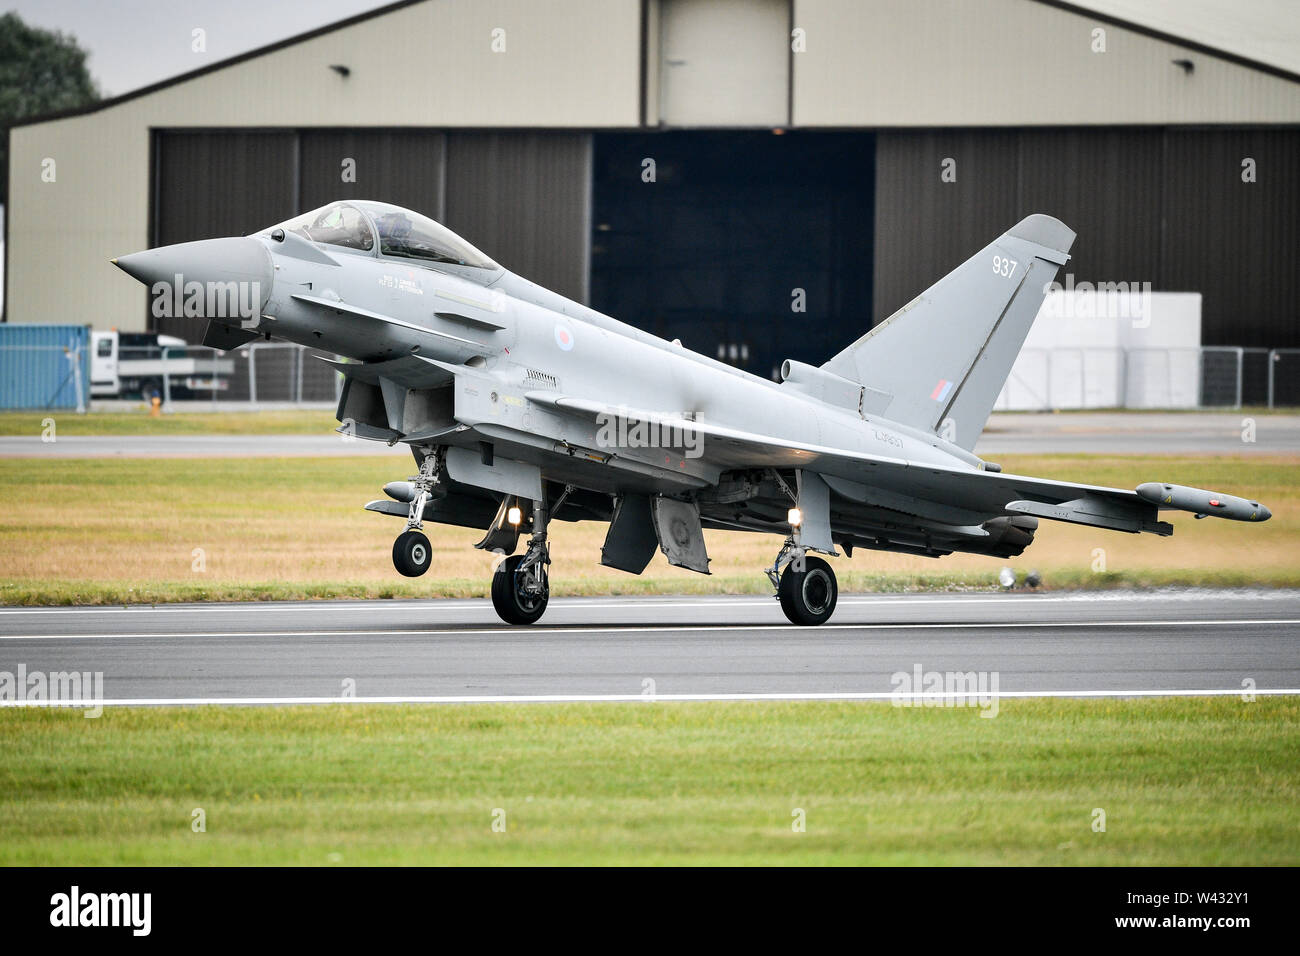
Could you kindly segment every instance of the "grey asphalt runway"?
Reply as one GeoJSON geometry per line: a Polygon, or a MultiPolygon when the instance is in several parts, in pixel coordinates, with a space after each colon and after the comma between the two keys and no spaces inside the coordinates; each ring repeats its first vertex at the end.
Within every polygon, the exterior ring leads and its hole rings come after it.
{"type": "Polygon", "coordinates": [[[535,628],[511,628],[499,622],[487,601],[327,602],[100,608],[0,609],[0,673],[103,672],[103,697],[110,701],[339,699],[350,685],[357,698],[422,697],[485,699],[518,696],[638,696],[651,686],[659,696],[789,695],[794,697],[889,695],[895,672],[943,671],[996,673],[1000,693],[1068,694],[1214,691],[1239,693],[1251,682],[1259,691],[1300,689],[1300,591],[1177,591],[1150,592],[844,595],[831,623],[818,629],[789,626],[774,600],[764,597],[703,597],[556,599],[535,628]]]}
{"type": "MultiPolygon", "coordinates": [[[[1254,441],[1243,441],[1243,414],[1234,412],[1189,412],[1185,413],[1065,413],[1061,414],[997,413],[991,419],[975,450],[980,455],[1077,453],[1143,455],[1160,454],[1223,455],[1300,454],[1300,415],[1262,415],[1254,418],[1254,441]]],[[[362,440],[345,441],[341,436],[328,432],[316,435],[63,436],[53,443],[43,443],[38,435],[0,437],[0,457],[148,457],[393,455],[409,460],[407,448],[362,440]]]]}
{"type": "Polygon", "coordinates": [[[1069,453],[1139,455],[1268,455],[1300,453],[1300,416],[1287,414],[1251,416],[1241,412],[1198,412],[1156,413],[1089,412],[1083,413],[994,413],[974,450],[979,455],[1069,453]]]}

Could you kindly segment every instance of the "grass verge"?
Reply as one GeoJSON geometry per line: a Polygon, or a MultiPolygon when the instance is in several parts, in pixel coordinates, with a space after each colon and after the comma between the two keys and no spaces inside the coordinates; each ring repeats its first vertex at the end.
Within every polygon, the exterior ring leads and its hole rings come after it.
{"type": "Polygon", "coordinates": [[[0,710],[6,758],[0,764],[0,863],[12,865],[321,864],[898,864],[1293,865],[1300,861],[1296,808],[1300,795],[1300,702],[1290,699],[1006,700],[993,720],[973,709],[895,708],[883,703],[730,703],[110,709],[93,721],[74,711],[0,710]],[[797,810],[806,815],[806,833],[792,829],[797,810]],[[1105,832],[1093,831],[1097,809],[1105,812],[1105,832]],[[207,832],[191,829],[200,808],[207,832]]]}
{"type": "MultiPolygon", "coordinates": [[[[429,525],[433,554],[430,571],[422,579],[402,579],[391,566],[391,546],[401,522],[362,510],[386,482],[409,474],[405,464],[368,456],[355,458],[72,459],[0,458],[0,602],[8,604],[107,604],[180,601],[322,598],[484,597],[494,558],[472,549],[481,532],[429,525]]],[[[1129,488],[1144,480],[1168,480],[1257,497],[1274,510],[1273,520],[1257,525],[1174,515],[1174,538],[1130,535],[1044,521],[1026,555],[1012,560],[966,555],[936,559],[868,552],[835,562],[844,592],[993,588],[999,567],[1041,571],[1048,588],[1190,586],[1300,586],[1300,489],[1294,478],[1300,459],[1293,457],[1132,459],[1095,456],[1006,456],[1007,470],[1129,488]]],[[[707,532],[713,574],[707,577],[670,567],[658,557],[642,576],[626,575],[598,565],[605,525],[553,523],[551,584],[555,594],[767,593],[762,573],[780,544],[776,536],[707,532]]]]}
{"type": "Polygon", "coordinates": [[[143,405],[137,412],[97,412],[81,415],[66,410],[0,413],[0,436],[41,436],[46,427],[45,420],[53,419],[57,436],[228,435],[331,434],[338,425],[332,410],[315,409],[264,410],[256,412],[181,412],[153,417],[143,405]]]}

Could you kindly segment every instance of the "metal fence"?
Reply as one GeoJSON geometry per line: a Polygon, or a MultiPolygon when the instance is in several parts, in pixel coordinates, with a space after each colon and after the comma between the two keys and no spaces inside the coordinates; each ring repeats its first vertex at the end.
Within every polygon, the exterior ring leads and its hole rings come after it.
{"type": "Polygon", "coordinates": [[[261,342],[226,353],[202,346],[178,346],[123,348],[119,356],[119,369],[130,370],[137,363],[157,360],[158,373],[149,372],[142,381],[135,381],[122,397],[159,395],[165,408],[182,401],[245,402],[252,404],[292,404],[338,402],[343,377],[317,357],[336,360],[339,356],[293,344],[261,342]]]}
{"type": "MultiPolygon", "coordinates": [[[[1239,408],[1245,405],[1300,408],[1300,350],[1227,347],[1122,349],[1093,347],[1073,349],[1023,349],[995,406],[999,410],[1039,410],[1085,408],[1239,408]]],[[[120,350],[119,369],[141,359],[165,359],[118,397],[133,398],[156,392],[166,405],[187,401],[262,404],[305,404],[338,403],[343,376],[317,357],[338,360],[336,355],[292,344],[261,342],[228,352],[194,346],[120,350]]],[[[49,363],[55,354],[58,375],[40,392],[40,406],[84,407],[90,396],[90,378],[84,353],[69,363],[62,348],[0,344],[0,367],[11,380],[35,361],[49,363]]],[[[0,407],[34,407],[9,402],[0,388],[0,407]]]]}
{"type": "Polygon", "coordinates": [[[1269,352],[1267,358],[1267,404],[1268,408],[1300,406],[1300,349],[1274,349],[1269,352]]]}
{"type": "Polygon", "coordinates": [[[995,406],[998,410],[1039,410],[1093,408],[1239,408],[1245,405],[1300,406],[1300,350],[1205,346],[1184,348],[1149,348],[1023,349],[995,406]]]}

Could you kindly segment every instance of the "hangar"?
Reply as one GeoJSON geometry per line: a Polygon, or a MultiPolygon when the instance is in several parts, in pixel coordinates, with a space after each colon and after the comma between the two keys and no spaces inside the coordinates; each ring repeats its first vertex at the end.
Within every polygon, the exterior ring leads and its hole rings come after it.
{"type": "Polygon", "coordinates": [[[415,208],[449,225],[504,266],[605,312],[765,376],[786,357],[818,364],[1026,214],[1049,211],[1078,230],[1072,281],[1149,283],[1155,291],[1201,291],[1204,345],[1300,347],[1300,43],[1264,45],[1259,17],[1278,7],[1272,0],[1242,0],[1231,16],[1197,13],[1206,5],[1154,3],[1169,15],[1159,22],[1116,13],[1139,6],[1120,0],[574,0],[407,0],[71,113],[11,128],[6,255],[6,322],[73,322],[202,338],[195,319],[151,317],[143,289],[117,275],[108,257],[155,245],[250,232],[336,198],[376,198],[415,208]]]}

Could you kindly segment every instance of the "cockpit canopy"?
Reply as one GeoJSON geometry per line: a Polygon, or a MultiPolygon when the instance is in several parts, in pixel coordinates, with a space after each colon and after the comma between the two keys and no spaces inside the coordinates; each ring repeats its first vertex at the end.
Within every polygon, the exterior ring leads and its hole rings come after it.
{"type": "Polygon", "coordinates": [[[450,230],[429,218],[398,206],[370,200],[336,201],[270,228],[292,232],[313,242],[345,248],[366,254],[383,256],[491,270],[499,268],[492,260],[450,230]]]}

